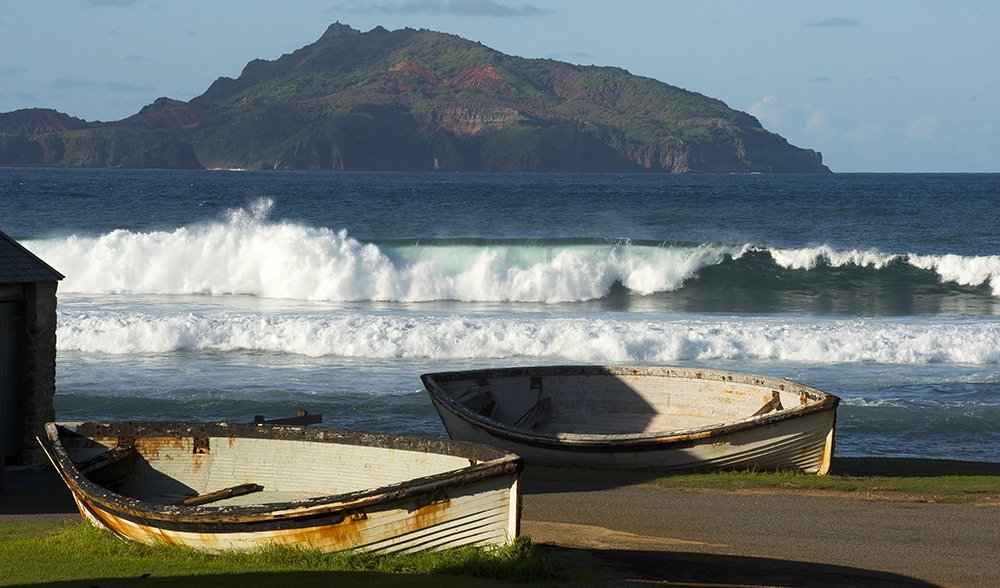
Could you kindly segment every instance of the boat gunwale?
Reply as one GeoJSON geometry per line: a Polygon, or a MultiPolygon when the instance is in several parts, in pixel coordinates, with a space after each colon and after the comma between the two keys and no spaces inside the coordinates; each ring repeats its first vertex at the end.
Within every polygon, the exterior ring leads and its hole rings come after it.
{"type": "Polygon", "coordinates": [[[240,524],[300,519],[341,514],[345,516],[376,506],[388,505],[409,499],[435,495],[446,490],[470,485],[493,477],[512,474],[519,475],[524,464],[519,456],[484,444],[399,435],[282,425],[252,424],[151,422],[129,421],[114,423],[46,423],[46,438],[37,437],[53,464],[74,495],[117,515],[151,522],[240,524]],[[196,506],[160,504],[119,494],[91,480],[80,472],[62,443],[59,433],[60,428],[83,436],[114,433],[138,433],[155,431],[157,436],[184,436],[235,437],[350,444],[389,449],[420,450],[470,459],[470,465],[375,488],[292,501],[228,506],[196,506]],[[279,438],[266,433],[278,433],[279,438]]]}
{"type": "Polygon", "coordinates": [[[457,417],[486,429],[493,435],[510,440],[537,445],[549,445],[560,448],[607,450],[616,449],[631,451],[658,450],[667,445],[682,444],[725,436],[763,426],[775,424],[807,415],[836,409],[840,401],[839,397],[791,380],[739,372],[669,366],[571,365],[529,366],[438,372],[421,375],[421,379],[434,404],[445,408],[457,417]],[[699,427],[679,430],[615,434],[544,433],[500,422],[474,412],[440,389],[438,381],[473,380],[503,377],[543,377],[552,375],[575,376],[641,376],[733,382],[792,392],[803,392],[814,402],[756,416],[699,427]]]}

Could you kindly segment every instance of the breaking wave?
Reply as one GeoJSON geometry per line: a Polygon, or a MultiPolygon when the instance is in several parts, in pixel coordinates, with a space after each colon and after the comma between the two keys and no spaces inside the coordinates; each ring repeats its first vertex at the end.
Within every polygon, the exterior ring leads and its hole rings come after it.
{"type": "Polygon", "coordinates": [[[756,290],[781,290],[796,286],[835,289],[845,287],[835,280],[845,270],[859,272],[858,280],[890,278],[895,285],[934,283],[980,289],[985,296],[1000,297],[1000,256],[921,255],[863,250],[836,250],[826,246],[784,249],[753,245],[679,244],[667,242],[551,239],[527,241],[467,239],[361,242],[346,231],[268,220],[273,201],[264,199],[247,208],[231,211],[226,220],[153,232],[117,230],[95,237],[78,236],[26,242],[27,246],[67,276],[59,290],[74,293],[223,295],[236,294],[300,300],[425,302],[438,301],[563,303],[600,299],[619,286],[639,296],[678,291],[703,279],[707,270],[717,270],[713,279],[723,285],[754,283],[756,290]]]}

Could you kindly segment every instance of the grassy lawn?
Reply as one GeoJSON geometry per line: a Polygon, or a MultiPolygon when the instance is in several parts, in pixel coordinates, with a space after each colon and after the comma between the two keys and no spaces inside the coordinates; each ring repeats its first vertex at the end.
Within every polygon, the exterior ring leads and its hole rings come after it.
{"type": "Polygon", "coordinates": [[[830,474],[823,476],[793,472],[752,472],[670,473],[643,471],[613,471],[538,467],[528,468],[525,474],[528,479],[560,483],[584,483],[598,486],[643,483],[652,483],[668,489],[697,492],[793,491],[824,492],[850,498],[902,501],[960,503],[1000,503],[1000,464],[930,460],[846,460],[838,461],[830,474]]]}
{"type": "Polygon", "coordinates": [[[757,490],[786,490],[825,491],[854,495],[860,498],[875,497],[891,500],[904,500],[926,502],[970,503],[989,502],[1000,502],[1000,476],[949,476],[915,477],[831,475],[819,476],[787,472],[722,472],[708,474],[668,476],[655,479],[655,483],[670,488],[695,491],[699,490],[734,491],[757,490]]]}
{"type": "Polygon", "coordinates": [[[355,552],[329,554],[291,548],[269,548],[247,553],[205,554],[168,546],[148,547],[120,540],[85,523],[65,525],[0,525],[0,557],[4,570],[0,577],[0,586],[98,587],[103,588],[133,587],[153,588],[185,586],[234,587],[245,588],[269,586],[325,587],[341,585],[354,587],[381,586],[491,587],[519,585],[526,583],[564,584],[568,576],[541,558],[528,540],[520,540],[504,548],[463,548],[411,555],[376,556],[355,552]]]}

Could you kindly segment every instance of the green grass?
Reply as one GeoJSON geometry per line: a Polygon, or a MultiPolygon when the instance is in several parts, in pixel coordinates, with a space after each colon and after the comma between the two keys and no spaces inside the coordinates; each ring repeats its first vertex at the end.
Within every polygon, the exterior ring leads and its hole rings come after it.
{"type": "Polygon", "coordinates": [[[472,586],[507,586],[528,583],[560,583],[560,572],[537,554],[529,539],[520,539],[504,547],[466,547],[437,552],[380,556],[353,551],[330,553],[284,547],[270,547],[250,552],[203,553],[170,546],[149,547],[121,540],[86,523],[60,526],[32,525],[0,525],[0,561],[5,569],[0,578],[0,586],[97,586],[104,588],[135,586],[150,588],[188,585],[251,588],[266,586],[421,586],[434,585],[440,588],[472,586]]]}
{"type": "Polygon", "coordinates": [[[829,491],[862,495],[875,494],[898,494],[897,498],[933,502],[952,502],[963,503],[1000,500],[1000,476],[869,476],[833,475],[819,476],[794,472],[720,472],[715,473],[663,476],[654,482],[665,487],[686,490],[712,490],[735,491],[754,489],[777,489],[829,491]]]}
{"type": "Polygon", "coordinates": [[[579,482],[599,485],[612,484],[652,483],[670,489],[695,492],[702,491],[731,492],[754,491],[805,491],[837,493],[845,497],[922,502],[972,503],[1000,503],[1000,474],[992,473],[995,468],[986,473],[959,474],[935,472],[924,476],[918,472],[895,475],[860,475],[849,473],[833,473],[823,476],[793,472],[770,472],[754,471],[668,474],[663,472],[591,470],[535,467],[526,470],[526,477],[549,482],[579,482]]]}

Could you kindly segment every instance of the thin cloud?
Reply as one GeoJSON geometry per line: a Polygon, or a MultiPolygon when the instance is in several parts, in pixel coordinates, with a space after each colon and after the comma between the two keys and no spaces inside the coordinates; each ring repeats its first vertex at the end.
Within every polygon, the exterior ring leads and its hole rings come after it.
{"type": "Polygon", "coordinates": [[[808,105],[801,106],[786,104],[775,95],[769,95],[763,97],[749,106],[745,111],[757,118],[766,128],[794,137],[804,137],[811,141],[828,140],[836,136],[838,131],[830,115],[827,111],[808,105]]]}
{"type": "Polygon", "coordinates": [[[818,110],[809,114],[806,121],[806,130],[815,132],[818,131],[825,131],[829,126],[829,117],[827,112],[822,110],[818,110]]]}
{"type": "Polygon", "coordinates": [[[935,118],[928,116],[920,116],[908,125],[904,130],[904,135],[911,139],[930,139],[938,132],[938,123],[935,118]]]}
{"type": "Polygon", "coordinates": [[[79,78],[69,77],[62,77],[55,80],[49,84],[53,89],[62,90],[69,90],[85,88],[91,88],[99,86],[99,84],[91,80],[87,80],[79,78]]]}
{"type": "Polygon", "coordinates": [[[861,22],[853,18],[831,17],[819,21],[815,21],[804,23],[804,26],[810,27],[827,28],[843,28],[860,26],[861,22]]]}
{"type": "Polygon", "coordinates": [[[825,76],[819,76],[811,79],[808,81],[817,83],[828,82],[832,81],[831,77],[825,76]]]}
{"type": "Polygon", "coordinates": [[[118,82],[109,82],[104,84],[104,87],[110,91],[122,93],[152,93],[155,89],[149,85],[136,85],[118,82]]]}
{"type": "Polygon", "coordinates": [[[848,139],[859,142],[870,143],[880,140],[885,134],[883,128],[878,123],[868,123],[850,128],[845,134],[848,139]]]}
{"type": "Polygon", "coordinates": [[[0,73],[4,76],[11,76],[30,72],[29,70],[21,67],[11,66],[0,68],[0,73]]]}
{"type": "Polygon", "coordinates": [[[89,89],[104,90],[119,93],[152,93],[155,89],[149,85],[137,85],[119,82],[111,82],[101,83],[91,80],[72,77],[62,77],[55,80],[48,85],[55,90],[72,90],[89,89]]]}
{"type": "Polygon", "coordinates": [[[131,62],[136,63],[147,63],[151,61],[150,59],[143,56],[139,55],[132,54],[122,58],[123,61],[131,62]]]}
{"type": "Polygon", "coordinates": [[[135,6],[144,3],[146,0],[84,0],[84,4],[93,7],[116,7],[135,6]]]}
{"type": "Polygon", "coordinates": [[[552,12],[531,4],[507,5],[491,0],[409,0],[401,2],[355,2],[333,6],[325,12],[329,13],[376,14],[400,14],[409,15],[413,14],[475,16],[510,18],[540,16],[552,12]]]}
{"type": "Polygon", "coordinates": [[[763,97],[748,107],[746,111],[757,118],[766,125],[778,125],[781,120],[784,107],[775,95],[769,95],[763,97]]]}

